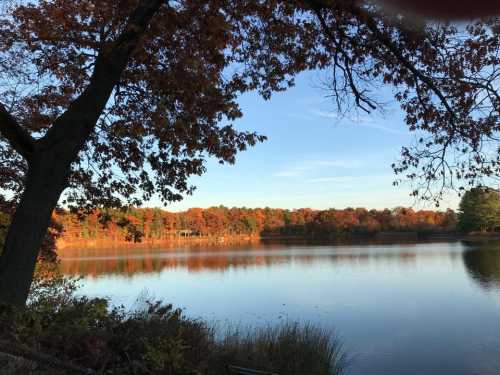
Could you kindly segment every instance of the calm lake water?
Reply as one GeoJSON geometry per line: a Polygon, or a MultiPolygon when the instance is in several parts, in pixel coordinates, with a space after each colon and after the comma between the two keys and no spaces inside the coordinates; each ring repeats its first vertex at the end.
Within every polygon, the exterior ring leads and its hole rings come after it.
{"type": "Polygon", "coordinates": [[[113,303],[132,306],[139,295],[144,292],[186,309],[186,314],[222,324],[263,325],[284,320],[313,322],[336,330],[353,361],[347,374],[500,374],[500,241],[474,242],[455,241],[393,244],[353,244],[259,243],[220,247],[199,245],[157,250],[70,250],[63,252],[61,266],[64,273],[84,276],[81,292],[88,295],[110,297],[113,303]]]}

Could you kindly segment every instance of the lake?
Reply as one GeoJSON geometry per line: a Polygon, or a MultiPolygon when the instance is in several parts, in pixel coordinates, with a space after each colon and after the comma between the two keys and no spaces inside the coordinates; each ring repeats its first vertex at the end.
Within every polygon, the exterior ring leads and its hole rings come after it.
{"type": "Polygon", "coordinates": [[[61,253],[61,269],[66,274],[83,276],[81,293],[93,296],[107,296],[114,303],[132,307],[140,294],[164,300],[184,309],[187,315],[205,319],[218,325],[235,324],[258,326],[285,320],[312,322],[335,330],[342,340],[352,361],[347,374],[500,374],[500,241],[434,241],[415,243],[363,243],[335,244],[296,242],[260,242],[228,246],[188,245],[163,249],[66,250],[61,253]]]}

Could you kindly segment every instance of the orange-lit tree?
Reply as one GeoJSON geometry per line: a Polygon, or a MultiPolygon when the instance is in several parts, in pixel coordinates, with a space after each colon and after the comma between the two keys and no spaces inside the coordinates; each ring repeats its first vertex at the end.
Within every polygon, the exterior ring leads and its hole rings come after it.
{"type": "Polygon", "coordinates": [[[363,208],[339,210],[335,209],[321,210],[304,209],[292,210],[273,208],[260,209],[238,208],[228,208],[221,206],[205,209],[193,208],[183,212],[171,213],[160,209],[140,208],[130,208],[125,213],[120,210],[108,210],[104,213],[98,209],[78,221],[77,215],[60,209],[54,219],[66,229],[61,239],[66,243],[81,247],[89,237],[97,240],[114,241],[118,244],[126,240],[131,234],[128,227],[119,224],[124,220],[140,230],[139,235],[146,240],[169,240],[187,231],[189,235],[210,237],[217,236],[246,236],[295,236],[323,238],[356,235],[374,235],[382,230],[387,231],[422,232],[441,232],[454,230],[457,220],[455,213],[451,209],[444,212],[425,210],[415,211],[410,208],[399,207],[391,211],[367,210],[363,208]],[[107,215],[106,226],[99,225],[98,218],[107,215]]]}
{"type": "Polygon", "coordinates": [[[442,180],[448,185],[457,178],[473,179],[483,174],[498,174],[499,164],[492,164],[491,152],[483,147],[485,141],[495,139],[498,128],[498,19],[485,20],[461,29],[434,23],[408,25],[405,18],[387,14],[374,4],[342,0],[335,1],[181,0],[40,0],[30,3],[12,1],[0,18],[0,159],[0,188],[11,195],[16,208],[0,259],[0,300],[23,305],[27,296],[37,256],[53,210],[59,202],[83,210],[95,207],[118,207],[124,204],[137,205],[157,194],[164,202],[176,200],[193,189],[188,183],[188,176],[203,173],[207,156],[232,164],[236,153],[265,139],[256,133],[237,131],[230,123],[242,115],[236,100],[240,93],[256,89],[264,98],[293,84],[293,75],[308,69],[329,69],[332,73],[332,95],[339,107],[347,102],[368,111],[377,107],[376,83],[391,85],[406,114],[410,129],[425,133],[417,148],[404,148],[402,163],[394,169],[408,174],[408,178],[421,178],[427,188],[431,181],[442,180]],[[457,165],[449,165],[448,152],[464,155],[457,165]]]}

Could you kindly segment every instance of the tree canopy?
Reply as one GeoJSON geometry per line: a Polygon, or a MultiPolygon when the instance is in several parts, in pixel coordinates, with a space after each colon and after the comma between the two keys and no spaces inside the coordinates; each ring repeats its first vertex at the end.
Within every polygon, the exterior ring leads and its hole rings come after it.
{"type": "Polygon", "coordinates": [[[12,7],[0,19],[0,89],[4,103],[2,107],[3,127],[1,188],[22,192],[31,141],[48,146],[54,142],[58,120],[77,98],[94,86],[104,86],[98,67],[117,62],[116,50],[127,38],[124,33],[131,24],[131,14],[138,5],[156,8],[137,44],[123,63],[123,71],[109,90],[110,98],[101,103],[102,110],[94,116],[97,123],[89,132],[73,165],[65,201],[79,206],[137,204],[157,193],[165,202],[181,199],[181,194],[193,191],[187,180],[190,175],[203,173],[206,156],[212,156],[223,162],[234,162],[236,152],[265,139],[255,133],[238,131],[230,124],[242,114],[237,102],[238,95],[249,90],[258,90],[266,98],[292,84],[295,74],[308,69],[322,69],[331,72],[329,89],[335,105],[343,112],[357,107],[367,112],[381,107],[376,91],[383,83],[391,86],[405,113],[409,128],[417,134],[417,143],[403,148],[401,162],[393,165],[395,172],[416,182],[415,193],[425,198],[436,198],[444,187],[464,188],[482,177],[500,174],[496,144],[499,129],[498,58],[500,24],[496,17],[460,26],[444,23],[410,23],[403,17],[396,17],[375,5],[333,1],[262,2],[256,1],[187,1],[171,2],[127,0],[106,2],[93,0],[45,0],[12,7]],[[7,125],[15,122],[18,136],[8,135],[7,125]]]}
{"type": "Polygon", "coordinates": [[[236,153],[266,139],[263,135],[235,129],[233,122],[242,116],[237,97],[248,91],[257,91],[266,99],[292,85],[297,74],[312,69],[329,72],[328,90],[338,111],[345,113],[354,110],[369,112],[384,108],[378,90],[384,85],[391,88],[404,113],[409,129],[416,134],[416,143],[403,148],[400,162],[393,165],[395,173],[415,183],[414,195],[438,202],[446,188],[465,189],[483,179],[500,176],[498,144],[500,96],[499,67],[500,19],[493,17],[459,25],[418,20],[389,11],[374,2],[341,0],[262,1],[256,0],[177,0],[41,0],[11,2],[0,15],[0,187],[17,205],[0,260],[0,298],[22,300],[27,292],[39,247],[49,225],[51,213],[59,201],[78,210],[140,204],[156,194],[165,204],[193,191],[188,177],[204,173],[206,160],[211,156],[223,163],[234,163],[236,153]]]}
{"type": "Polygon", "coordinates": [[[299,236],[309,238],[330,238],[354,235],[373,235],[381,231],[400,232],[442,232],[455,230],[456,216],[452,209],[445,212],[426,210],[415,211],[410,208],[399,207],[393,210],[368,210],[364,208],[356,208],[317,210],[306,208],[295,210],[272,208],[242,208],[218,206],[205,209],[193,208],[183,212],[171,212],[155,208],[130,208],[126,211],[118,210],[109,210],[105,212],[97,210],[81,219],[67,211],[59,210],[54,219],[64,227],[64,233],[61,238],[64,243],[82,246],[88,241],[98,240],[105,244],[139,238],[143,240],[167,240],[182,234],[200,236],[299,236]],[[102,219],[106,215],[106,225],[102,225],[102,219]],[[125,223],[133,223],[131,227],[125,223]]]}
{"type": "Polygon", "coordinates": [[[474,231],[487,231],[498,230],[500,227],[500,191],[486,187],[476,187],[466,192],[462,197],[459,208],[459,228],[463,231],[467,232],[474,231]]]}

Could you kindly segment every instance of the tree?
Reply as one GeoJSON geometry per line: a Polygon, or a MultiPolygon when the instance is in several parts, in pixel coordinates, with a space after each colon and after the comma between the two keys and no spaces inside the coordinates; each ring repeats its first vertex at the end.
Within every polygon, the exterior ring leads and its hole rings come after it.
{"type": "Polygon", "coordinates": [[[443,19],[469,19],[482,16],[492,16],[500,14],[500,3],[489,0],[480,0],[472,2],[465,0],[442,0],[438,2],[431,0],[381,0],[385,5],[408,12],[412,12],[418,15],[423,16],[437,17],[443,19]]]}
{"type": "Polygon", "coordinates": [[[376,98],[378,84],[392,85],[411,129],[426,134],[418,144],[420,148],[404,148],[402,162],[394,171],[428,183],[442,179],[448,186],[458,178],[473,180],[481,175],[499,175],[500,163],[483,144],[496,139],[498,128],[498,47],[499,19],[484,20],[459,29],[448,24],[408,22],[368,2],[306,0],[302,1],[212,0],[208,1],[122,0],[41,0],[9,6],[0,17],[0,91],[3,102],[0,106],[0,189],[12,193],[16,208],[0,260],[0,300],[20,304],[25,302],[39,248],[53,210],[59,202],[78,210],[139,204],[157,194],[165,204],[193,191],[187,177],[204,173],[206,157],[213,157],[224,163],[233,163],[237,152],[266,139],[257,133],[237,131],[230,123],[242,115],[236,100],[243,91],[256,90],[267,100],[273,92],[289,88],[296,74],[307,69],[328,69],[331,73],[331,93],[335,103],[345,110],[351,104],[367,112],[380,106],[376,98]],[[450,165],[448,154],[462,151],[463,164],[450,165]]]}
{"type": "MultiPolygon", "coordinates": [[[[235,73],[226,80],[222,74],[230,62],[238,62],[238,55],[226,56],[225,50],[232,46],[237,49],[242,36],[237,29],[243,19],[228,6],[226,14],[222,14],[216,3],[192,2],[176,6],[160,0],[122,1],[116,2],[57,0],[13,7],[0,21],[3,97],[8,103],[0,106],[0,125],[3,187],[20,195],[0,260],[0,300],[22,304],[26,299],[41,241],[46,231],[52,211],[66,187],[65,203],[84,208],[96,206],[120,206],[123,201],[136,204],[156,193],[165,201],[180,199],[181,193],[192,191],[186,182],[187,176],[204,172],[202,152],[215,157],[222,162],[234,162],[234,153],[265,139],[255,133],[239,132],[229,125],[218,126],[222,120],[232,121],[241,115],[235,100],[236,94],[251,88],[261,88],[264,94],[278,88],[280,73],[272,75],[277,82],[269,80],[266,74],[253,77],[235,73]]],[[[255,72],[263,66],[254,60],[255,72]]]]}
{"type": "Polygon", "coordinates": [[[414,186],[413,195],[439,204],[444,192],[451,189],[461,192],[472,186],[482,183],[482,177],[500,177],[500,151],[497,143],[500,138],[500,56],[500,18],[493,17],[459,25],[438,22],[428,23],[421,21],[412,22],[403,16],[379,9],[371,3],[362,8],[351,2],[334,2],[323,0],[307,0],[319,21],[325,38],[329,40],[333,57],[329,60],[334,71],[327,85],[340,112],[352,110],[350,98],[354,98],[354,104],[365,113],[384,107],[379,98],[379,89],[382,84],[393,86],[394,97],[405,113],[405,119],[409,129],[417,136],[415,144],[402,147],[400,162],[392,164],[394,172],[401,177],[394,184],[409,180],[414,186]]]}
{"type": "Polygon", "coordinates": [[[490,231],[500,228],[500,191],[485,187],[476,187],[466,192],[462,198],[459,207],[459,228],[463,231],[468,232],[478,230],[483,231],[490,231]]]}

